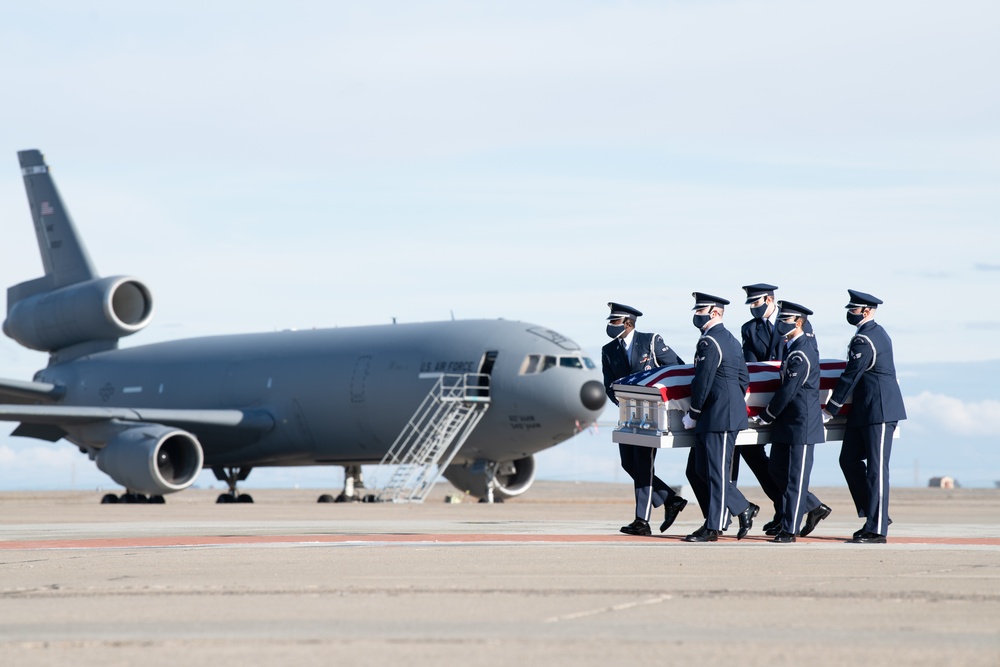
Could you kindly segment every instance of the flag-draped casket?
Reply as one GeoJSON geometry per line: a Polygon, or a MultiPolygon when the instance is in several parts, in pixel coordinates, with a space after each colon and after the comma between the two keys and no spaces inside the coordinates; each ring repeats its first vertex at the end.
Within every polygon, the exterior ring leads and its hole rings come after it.
{"type": "MultiPolygon", "coordinates": [[[[613,442],[662,448],[691,447],[695,442],[694,431],[684,430],[681,417],[689,410],[691,391],[690,386],[694,373],[694,365],[679,365],[648,370],[618,380],[613,386],[619,405],[619,421],[612,438],[613,442]]],[[[748,362],[750,384],[746,397],[748,416],[752,417],[761,413],[780,384],[780,362],[748,362]]],[[[820,402],[824,406],[846,365],[844,360],[821,360],[820,402]]],[[[770,443],[770,427],[751,427],[738,433],[736,445],[770,443]]],[[[845,418],[851,407],[849,400],[838,417],[825,423],[826,441],[839,441],[843,439],[845,418]]]]}

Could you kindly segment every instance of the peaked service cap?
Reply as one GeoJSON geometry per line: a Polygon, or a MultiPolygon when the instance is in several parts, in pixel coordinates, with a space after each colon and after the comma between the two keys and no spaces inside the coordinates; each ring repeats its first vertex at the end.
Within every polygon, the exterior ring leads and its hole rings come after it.
{"type": "Polygon", "coordinates": [[[724,308],[725,306],[730,304],[730,301],[720,297],[700,292],[695,292],[691,294],[695,298],[696,302],[695,306],[692,310],[697,310],[709,306],[724,308]]]}
{"type": "Polygon", "coordinates": [[[883,301],[872,295],[854,290],[848,289],[850,300],[850,302],[844,307],[850,309],[861,307],[864,308],[877,308],[877,306],[883,303],[883,301]]]}
{"type": "Polygon", "coordinates": [[[749,304],[761,297],[767,295],[774,297],[774,290],[779,288],[776,286],[764,283],[758,283],[756,284],[743,286],[742,289],[746,291],[747,297],[745,304],[749,304]]]}
{"type": "Polygon", "coordinates": [[[813,315],[813,311],[799,304],[789,301],[782,300],[777,302],[777,305],[779,309],[778,318],[782,317],[793,316],[800,317],[813,315]]]}
{"type": "Polygon", "coordinates": [[[608,306],[611,310],[608,320],[616,319],[621,317],[625,317],[633,319],[642,316],[642,312],[636,309],[626,305],[614,302],[609,302],[608,306]]]}

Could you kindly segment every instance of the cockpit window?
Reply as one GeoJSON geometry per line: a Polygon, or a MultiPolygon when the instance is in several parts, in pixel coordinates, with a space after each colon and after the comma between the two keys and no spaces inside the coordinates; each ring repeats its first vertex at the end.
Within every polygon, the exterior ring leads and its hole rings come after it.
{"type": "Polygon", "coordinates": [[[590,358],[577,355],[570,355],[560,356],[550,355],[528,354],[522,364],[520,374],[524,375],[537,374],[556,367],[583,369],[583,368],[592,369],[596,368],[595,364],[590,358]]]}

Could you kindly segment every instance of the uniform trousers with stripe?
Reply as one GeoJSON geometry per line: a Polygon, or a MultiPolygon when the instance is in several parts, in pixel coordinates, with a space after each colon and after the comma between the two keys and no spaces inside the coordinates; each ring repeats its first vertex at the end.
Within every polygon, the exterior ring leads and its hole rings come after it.
{"type": "Polygon", "coordinates": [[[703,516],[707,518],[708,514],[708,506],[709,492],[707,484],[699,475],[697,469],[697,455],[698,447],[697,445],[690,448],[686,469],[686,476],[700,508],[703,516]]]}
{"type": "Polygon", "coordinates": [[[635,492],[636,504],[635,516],[649,522],[652,508],[662,506],[666,500],[675,495],[675,491],[654,474],[654,463],[657,450],[656,448],[619,443],[620,455],[622,468],[633,479],[635,492]]]}
{"type": "Polygon", "coordinates": [[[813,464],[814,444],[773,443],[770,452],[769,469],[774,482],[782,492],[781,519],[781,531],[794,535],[798,533],[803,516],[808,512],[819,507],[822,502],[808,490],[811,471],[813,464]]]}
{"type": "Polygon", "coordinates": [[[888,530],[889,478],[889,464],[893,434],[898,422],[883,423],[846,428],[839,461],[859,516],[867,519],[863,530],[885,536],[888,530]]]}
{"type": "Polygon", "coordinates": [[[695,453],[696,472],[698,477],[708,490],[706,525],[708,529],[720,531],[727,526],[730,516],[739,514],[748,508],[749,503],[731,479],[732,460],[734,453],[737,431],[729,432],[709,432],[696,434],[697,442],[695,453]]]}
{"type": "Polygon", "coordinates": [[[782,502],[782,496],[781,485],[776,483],[776,479],[770,474],[769,459],[764,445],[743,445],[737,448],[737,455],[734,456],[732,477],[734,483],[737,483],[740,469],[740,457],[744,460],[757,479],[763,491],[772,503],[776,514],[781,512],[782,502]]]}

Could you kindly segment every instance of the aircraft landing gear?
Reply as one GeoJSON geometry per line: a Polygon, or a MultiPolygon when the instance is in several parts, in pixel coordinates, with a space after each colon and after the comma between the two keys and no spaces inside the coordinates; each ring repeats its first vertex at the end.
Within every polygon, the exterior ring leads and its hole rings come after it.
{"type": "Polygon", "coordinates": [[[319,503],[336,503],[365,501],[365,498],[355,493],[356,490],[365,488],[362,476],[362,470],[360,465],[344,466],[345,475],[344,490],[335,498],[329,494],[322,494],[317,501],[319,503]]]}
{"type": "Polygon", "coordinates": [[[164,504],[166,499],[161,495],[155,495],[147,496],[147,495],[126,490],[126,492],[120,496],[110,493],[104,495],[101,500],[101,504],[164,504]]]}
{"type": "Polygon", "coordinates": [[[503,498],[494,495],[496,484],[496,473],[498,466],[498,462],[488,461],[485,466],[486,484],[486,494],[477,502],[486,504],[503,503],[503,498]]]}
{"type": "Polygon", "coordinates": [[[252,467],[233,467],[229,468],[217,467],[213,467],[212,470],[218,480],[225,482],[229,487],[229,491],[219,495],[216,501],[217,504],[242,503],[253,503],[253,498],[248,494],[241,494],[238,490],[237,486],[238,482],[244,481],[252,471],[252,467]]]}

